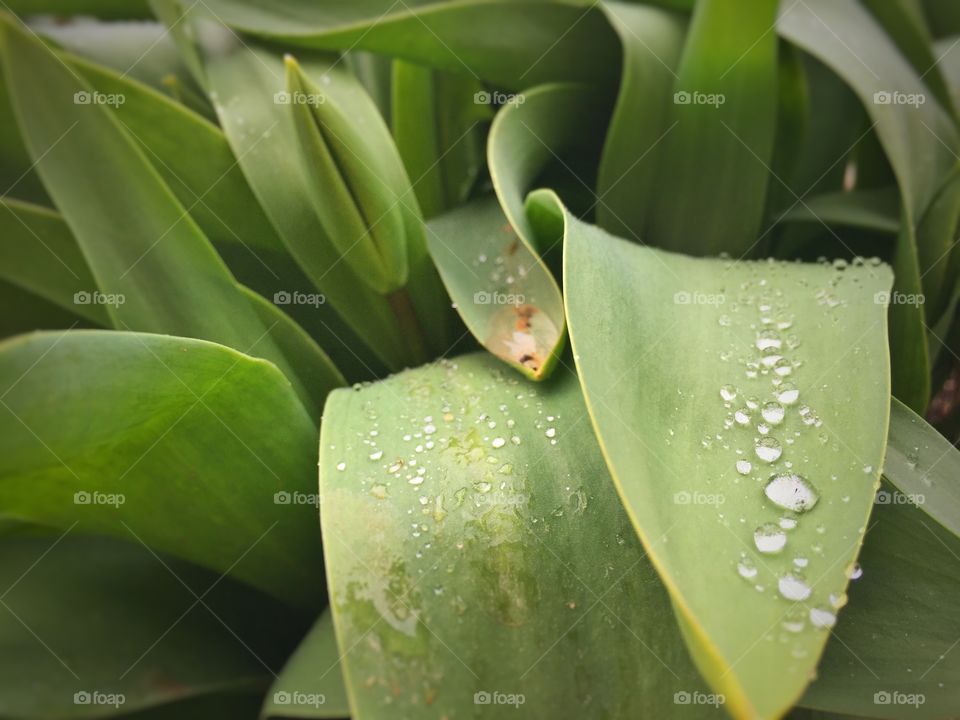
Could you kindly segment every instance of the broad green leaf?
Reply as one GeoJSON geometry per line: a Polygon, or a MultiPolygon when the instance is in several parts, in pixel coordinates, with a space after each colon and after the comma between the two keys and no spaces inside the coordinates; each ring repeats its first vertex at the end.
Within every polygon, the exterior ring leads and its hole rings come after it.
{"type": "Polygon", "coordinates": [[[956,269],[951,267],[950,259],[956,249],[958,224],[960,224],[960,165],[951,175],[929,207],[917,229],[918,262],[924,294],[924,308],[927,321],[933,325],[947,307],[957,285],[956,269]]]}
{"type": "Polygon", "coordinates": [[[248,589],[183,562],[157,556],[128,533],[129,543],[79,535],[80,528],[48,536],[6,536],[0,544],[0,587],[4,588],[0,618],[0,711],[4,718],[62,718],[133,712],[213,693],[263,690],[297,628],[275,606],[248,589]]]}
{"type": "MultiPolygon", "coordinates": [[[[215,107],[226,135],[250,185],[290,251],[308,277],[364,343],[390,367],[397,368],[415,360],[399,328],[388,299],[371,291],[338,256],[315,210],[302,162],[293,113],[288,105],[275,102],[275,97],[284,100],[285,86],[283,62],[277,56],[262,49],[244,46],[233,48],[226,54],[208,59],[205,66],[215,107]]],[[[312,77],[319,77],[328,69],[331,81],[349,82],[342,67],[331,69],[330,62],[318,61],[306,66],[312,77]]]]}
{"type": "Polygon", "coordinates": [[[316,452],[315,428],[286,379],[271,364],[204,341],[145,334],[93,331],[32,335],[0,343],[0,503],[6,516],[66,528],[79,520],[82,530],[130,539],[131,530],[149,546],[233,576],[293,604],[316,608],[322,595],[314,481],[310,478],[316,452]]]}
{"type": "MultiPolygon", "coordinates": [[[[801,700],[802,705],[850,715],[894,719],[954,717],[960,704],[960,688],[956,682],[960,669],[960,656],[955,649],[960,632],[960,608],[955,601],[960,590],[960,540],[930,518],[931,498],[919,508],[908,502],[892,486],[885,484],[881,492],[902,501],[878,504],[873,514],[860,558],[862,577],[850,584],[849,599],[818,669],[818,677],[801,700]]],[[[895,420],[891,425],[891,446],[896,440],[895,420]]]]}
{"type": "Polygon", "coordinates": [[[63,308],[98,325],[107,326],[112,324],[105,307],[94,294],[99,290],[72,235],[57,213],[44,207],[5,198],[0,203],[0,278],[63,308]]]}
{"type": "Polygon", "coordinates": [[[546,379],[553,370],[565,345],[565,321],[561,294],[555,280],[539,258],[508,221],[495,198],[489,197],[463,206],[431,221],[428,227],[428,246],[448,291],[467,327],[478,341],[492,353],[533,380],[546,379]]]}
{"type": "Polygon", "coordinates": [[[618,2],[605,2],[602,6],[621,41],[623,56],[619,94],[606,137],[597,181],[597,222],[608,231],[624,236],[642,238],[654,193],[653,188],[659,177],[657,161],[658,148],[666,134],[676,129],[667,120],[687,22],[677,15],[651,6],[618,2]]]}
{"type": "Polygon", "coordinates": [[[337,391],[330,396],[321,438],[321,516],[332,609],[353,718],[454,718],[482,712],[494,717],[679,718],[718,717],[716,704],[675,704],[705,690],[669,618],[670,604],[620,505],[586,418],[581,392],[572,373],[561,370],[547,383],[533,384],[506,370],[487,354],[461,357],[404,373],[357,391],[337,391]]]}
{"type": "Polygon", "coordinates": [[[407,248],[407,231],[421,221],[405,199],[409,186],[398,157],[378,156],[374,146],[365,140],[365,132],[355,126],[357,118],[348,116],[332,97],[313,84],[290,55],[285,58],[287,92],[310,186],[309,193],[325,230],[341,260],[350,267],[359,279],[380,295],[388,295],[402,288],[408,281],[407,248]],[[389,167],[394,159],[399,172],[389,167]]]}
{"type": "Polygon", "coordinates": [[[440,72],[430,68],[398,60],[393,62],[391,108],[392,132],[425,218],[429,219],[459,205],[466,200],[483,168],[485,159],[483,149],[484,138],[480,124],[492,114],[488,102],[492,97],[479,82],[467,75],[440,72]]]}
{"type": "Polygon", "coordinates": [[[532,90],[507,97],[505,106],[498,112],[491,127],[487,147],[487,159],[492,181],[501,205],[517,235],[534,253],[538,245],[542,254],[546,254],[561,238],[547,237],[539,238],[532,232],[524,212],[523,200],[537,178],[549,164],[569,162],[564,158],[573,150],[581,148],[589,142],[587,138],[597,134],[605,119],[603,97],[585,85],[573,84],[553,84],[537,87],[532,90]]]}
{"type": "MultiPolygon", "coordinates": [[[[916,227],[956,162],[955,152],[960,143],[955,126],[947,113],[932,98],[926,99],[927,90],[913,69],[870,13],[855,1],[808,0],[784,7],[778,22],[779,32],[788,40],[815,56],[843,78],[859,97],[875,125],[876,131],[894,171],[904,199],[903,220],[893,263],[896,279],[896,292],[905,297],[922,295],[917,245],[916,227]]],[[[916,410],[924,409],[930,393],[922,306],[901,301],[891,306],[890,319],[891,346],[893,353],[893,389],[896,396],[916,410]]]]}
{"type": "Polygon", "coordinates": [[[0,71],[0,196],[8,197],[14,196],[23,200],[43,204],[49,204],[49,199],[38,176],[32,167],[33,163],[23,143],[4,78],[0,71]]]}
{"type": "MultiPolygon", "coordinates": [[[[640,247],[565,215],[565,300],[575,359],[591,416],[615,483],[636,529],[671,596],[684,636],[700,669],[735,717],[777,717],[793,704],[808,682],[836,615],[829,596],[844,592],[872,505],[885,445],[889,379],[885,329],[886,305],[874,296],[888,290],[891,279],[887,267],[855,266],[842,272],[827,265],[697,259],[640,247]]],[[[552,192],[533,195],[530,202],[563,211],[552,192]]]]}
{"type": "Polygon", "coordinates": [[[307,0],[277,0],[267,7],[256,0],[206,0],[205,4],[220,21],[237,30],[303,46],[327,49],[361,49],[393,56],[451,72],[460,72],[498,84],[519,88],[556,80],[599,80],[617,64],[616,38],[599,9],[589,0],[468,0],[464,1],[428,0],[415,5],[394,3],[389,0],[336,0],[320,4],[307,0]]]}
{"type": "Polygon", "coordinates": [[[888,504],[905,497],[913,504],[921,506],[923,511],[952,533],[960,538],[960,484],[956,481],[960,473],[960,451],[910,409],[894,398],[891,402],[890,432],[887,451],[884,461],[884,474],[901,494],[900,498],[889,494],[878,499],[878,503],[884,502],[888,504]]]}
{"type": "Polygon", "coordinates": [[[672,104],[667,111],[665,134],[658,152],[658,173],[647,208],[648,215],[641,238],[646,242],[679,251],[713,255],[725,252],[737,257],[753,252],[760,236],[772,161],[777,117],[777,36],[775,29],[778,0],[754,0],[733,5],[723,0],[702,0],[695,5],[673,88],[672,104]]]}
{"type": "Polygon", "coordinates": [[[105,307],[114,323],[121,328],[206,339],[267,358],[287,374],[310,413],[317,419],[326,393],[337,384],[332,366],[327,386],[308,385],[304,379],[317,359],[326,360],[319,351],[304,355],[285,355],[270,338],[271,325],[265,325],[216,252],[135,143],[103,103],[82,101],[91,88],[36,39],[7,16],[1,19],[4,69],[27,145],[47,188],[74,235],[101,292],[117,300],[105,307]],[[98,168],[97,183],[76,183],[92,166],[98,168]],[[34,91],[38,83],[46,89],[42,94],[34,91]]]}
{"type": "Polygon", "coordinates": [[[331,613],[327,610],[316,622],[310,632],[305,636],[294,654],[290,657],[268,693],[262,712],[263,718],[345,718],[351,716],[340,664],[340,652],[337,646],[331,613]]]}
{"type": "Polygon", "coordinates": [[[897,190],[881,189],[830,193],[811,196],[781,216],[780,222],[793,223],[801,222],[861,228],[897,235],[900,229],[899,200],[897,190]]]}

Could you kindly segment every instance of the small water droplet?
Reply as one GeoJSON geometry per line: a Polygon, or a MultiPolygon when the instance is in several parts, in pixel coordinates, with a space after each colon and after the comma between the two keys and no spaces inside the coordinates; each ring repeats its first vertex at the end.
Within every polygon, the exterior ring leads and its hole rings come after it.
{"type": "Polygon", "coordinates": [[[755,345],[758,350],[762,351],[770,349],[776,350],[781,348],[782,344],[782,341],[776,331],[768,329],[760,332],[757,337],[755,345]]]}
{"type": "Polygon", "coordinates": [[[339,462],[336,467],[338,471],[344,471],[346,468],[346,463],[344,462],[339,462]]]}
{"type": "Polygon", "coordinates": [[[847,575],[850,580],[857,580],[861,578],[863,574],[862,568],[858,563],[854,563],[848,570],[847,575]]]}
{"type": "Polygon", "coordinates": [[[813,626],[820,629],[825,629],[832,628],[836,622],[836,615],[832,610],[820,607],[809,609],[809,618],[813,626]]]}
{"type": "Polygon", "coordinates": [[[783,530],[775,524],[771,523],[765,523],[756,529],[754,533],[754,540],[756,548],[761,552],[767,554],[779,553],[785,547],[787,539],[783,530]]]}
{"type": "Polygon", "coordinates": [[[757,441],[755,448],[755,452],[758,458],[768,463],[772,463],[779,459],[782,453],[782,448],[780,443],[774,437],[763,437],[757,441]]]}
{"type": "Polygon", "coordinates": [[[370,460],[374,461],[379,460],[383,457],[383,450],[379,450],[374,452],[369,455],[370,460]]]}
{"type": "Polygon", "coordinates": [[[788,600],[797,601],[802,601],[810,597],[812,591],[810,587],[800,575],[795,573],[788,573],[780,578],[778,582],[778,588],[782,596],[788,600]]]}
{"type": "Polygon", "coordinates": [[[720,395],[723,400],[727,402],[732,402],[737,396],[737,391],[735,387],[731,385],[724,385],[720,390],[720,395]]]}
{"type": "Polygon", "coordinates": [[[797,524],[797,519],[790,517],[782,517],[778,522],[780,527],[786,530],[791,530],[796,528],[797,524]]]}
{"type": "Polygon", "coordinates": [[[551,427],[552,428],[548,428],[545,432],[545,436],[549,438],[554,438],[556,435],[556,429],[551,427]]]}
{"type": "Polygon", "coordinates": [[[736,463],[736,469],[739,474],[744,475],[748,475],[752,470],[752,465],[750,461],[744,460],[738,460],[736,463]]]}
{"type": "Polygon", "coordinates": [[[775,426],[780,424],[783,422],[785,415],[785,410],[783,406],[776,402],[769,402],[765,403],[761,411],[762,416],[767,423],[775,426]]]}
{"type": "Polygon", "coordinates": [[[786,405],[791,405],[797,402],[799,395],[799,390],[791,383],[785,382],[777,389],[776,396],[778,401],[786,405]]]}
{"type": "Polygon", "coordinates": [[[386,499],[388,494],[386,485],[381,484],[376,484],[370,487],[370,494],[378,500],[382,500],[386,499]]]}
{"type": "Polygon", "coordinates": [[[491,442],[492,447],[499,449],[503,447],[506,443],[505,439],[501,437],[496,437],[491,442]]]}
{"type": "Polygon", "coordinates": [[[736,423],[742,426],[749,425],[751,419],[750,415],[745,408],[739,410],[735,412],[734,417],[736,423]]]}
{"type": "Polygon", "coordinates": [[[758,573],[757,569],[749,559],[743,559],[738,563],[737,570],[739,575],[743,578],[748,580],[756,577],[758,573]]]}

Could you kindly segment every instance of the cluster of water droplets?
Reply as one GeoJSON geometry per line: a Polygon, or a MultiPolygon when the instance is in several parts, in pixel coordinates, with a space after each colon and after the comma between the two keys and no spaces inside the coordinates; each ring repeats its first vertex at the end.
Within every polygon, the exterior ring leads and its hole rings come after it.
{"type": "MultiPolygon", "coordinates": [[[[819,490],[813,482],[800,472],[791,451],[803,428],[821,428],[823,421],[812,407],[804,403],[798,380],[803,363],[795,354],[801,343],[793,328],[795,320],[781,291],[771,288],[765,280],[746,282],[741,289],[752,299],[736,309],[755,308],[758,317],[751,324],[755,339],[748,352],[739,357],[743,378],[720,387],[718,397],[728,412],[723,424],[728,436],[749,443],[746,447],[724,441],[724,447],[735,449],[734,482],[739,483],[741,478],[753,477],[761,486],[765,500],[781,512],[778,520],[760,522],[753,528],[751,542],[754,552],[742,552],[735,571],[760,593],[768,590],[761,580],[761,568],[778,556],[791,552],[791,532],[805,522],[820,500],[819,490]]],[[[807,553],[797,551],[786,568],[774,573],[777,595],[796,605],[788,610],[781,624],[786,639],[808,627],[827,629],[834,625],[837,611],[846,601],[846,596],[832,596],[824,602],[814,602],[814,589],[806,578],[810,561],[807,553]]],[[[815,296],[819,304],[832,308],[842,304],[830,290],[819,290],[815,296]]],[[[725,436],[719,433],[704,440],[705,448],[725,436]]],[[[724,314],[718,320],[725,328],[732,324],[731,316],[724,314]]],[[[721,353],[721,360],[728,362],[737,354],[732,350],[721,353]]],[[[862,573],[857,565],[847,571],[850,578],[854,579],[862,573]]],[[[814,544],[810,549],[814,555],[822,553],[822,545],[814,544]]],[[[799,657],[806,651],[798,645],[793,652],[799,657]]],[[[824,526],[816,526],[817,533],[825,532],[824,526]]],[[[820,432],[820,441],[825,442],[826,435],[820,432]]]]}

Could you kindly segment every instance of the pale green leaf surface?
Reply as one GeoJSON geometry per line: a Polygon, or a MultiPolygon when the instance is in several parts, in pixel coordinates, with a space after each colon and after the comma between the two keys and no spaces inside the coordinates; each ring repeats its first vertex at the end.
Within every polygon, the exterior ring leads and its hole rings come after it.
{"type": "Polygon", "coordinates": [[[478,341],[492,353],[531,379],[538,380],[548,377],[553,370],[565,345],[565,319],[560,291],[550,272],[508,221],[495,198],[488,197],[460,207],[433,220],[428,226],[428,245],[432,256],[465,324],[478,341]]]}
{"type": "MultiPolygon", "coordinates": [[[[854,267],[843,273],[828,266],[696,259],[632,245],[566,215],[565,255],[565,299],[574,355],[594,425],[622,499],[672,598],[689,646],[701,670],[737,717],[776,717],[792,705],[804,688],[829,635],[813,625],[822,609],[833,613],[828,596],[844,591],[872,503],[884,450],[889,382],[884,304],[875,302],[874,294],[888,290],[891,278],[887,267],[854,267]],[[774,546],[786,543],[776,555],[758,552],[765,539],[774,546]],[[791,562],[795,556],[809,560],[802,571],[791,562]],[[784,517],[797,523],[795,529],[780,529],[784,517]],[[800,622],[799,632],[789,632],[783,622],[800,622]]],[[[528,203],[562,208],[552,193],[533,195],[528,203]]]]}
{"type": "Polygon", "coordinates": [[[317,490],[310,471],[316,456],[315,429],[286,379],[271,364],[207,342],[153,335],[102,331],[34,334],[0,344],[0,376],[2,383],[0,418],[0,500],[7,516],[65,528],[79,520],[83,530],[130,539],[132,531],[151,547],[236,577],[294,605],[316,608],[323,592],[316,507],[306,502],[317,490]],[[95,502],[119,493],[125,496],[124,503],[95,502]],[[274,493],[288,493],[292,502],[284,504],[274,493]]]}

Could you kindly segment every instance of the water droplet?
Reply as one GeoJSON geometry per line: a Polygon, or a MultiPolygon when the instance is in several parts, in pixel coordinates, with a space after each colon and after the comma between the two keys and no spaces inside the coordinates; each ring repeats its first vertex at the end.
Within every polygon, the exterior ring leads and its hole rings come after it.
{"type": "Polygon", "coordinates": [[[740,576],[745,579],[751,579],[757,576],[758,570],[749,559],[743,559],[738,563],[737,570],[740,576]]]}
{"type": "Polygon", "coordinates": [[[750,415],[745,408],[739,410],[735,412],[734,417],[736,423],[742,426],[749,425],[751,419],[750,415]]]}
{"type": "Polygon", "coordinates": [[[848,571],[847,575],[850,580],[857,580],[861,578],[863,574],[862,568],[858,563],[854,563],[852,567],[848,571]]]}
{"type": "Polygon", "coordinates": [[[785,415],[785,410],[783,406],[776,402],[769,402],[764,404],[761,413],[765,421],[775,426],[780,424],[783,422],[785,415]]]}
{"type": "Polygon", "coordinates": [[[370,489],[370,494],[374,497],[379,500],[383,500],[387,498],[387,487],[382,484],[374,484],[370,489]]]}
{"type": "Polygon", "coordinates": [[[370,460],[377,461],[375,460],[380,460],[383,456],[383,450],[379,450],[374,452],[369,455],[370,460]]]}
{"type": "Polygon", "coordinates": [[[780,527],[786,530],[791,530],[796,528],[797,524],[797,519],[790,517],[782,517],[778,522],[780,527]]]}
{"type": "Polygon", "coordinates": [[[492,447],[499,449],[503,447],[506,443],[505,439],[501,437],[495,437],[491,443],[492,447]]]}
{"type": "Polygon", "coordinates": [[[781,625],[783,629],[789,632],[794,633],[802,632],[805,626],[806,613],[802,607],[792,607],[787,613],[784,620],[781,625]]]}
{"type": "Polygon", "coordinates": [[[832,593],[829,597],[830,603],[834,608],[839,609],[843,607],[847,604],[848,600],[848,596],[844,593],[832,593]]]}
{"type": "Polygon", "coordinates": [[[804,568],[808,566],[809,562],[806,557],[798,556],[793,559],[793,563],[795,567],[800,568],[804,568]]]}
{"type": "Polygon", "coordinates": [[[825,629],[832,628],[836,622],[836,615],[832,610],[820,607],[809,609],[809,618],[813,626],[820,629],[825,629]]]}
{"type": "Polygon", "coordinates": [[[431,424],[426,424],[423,429],[424,434],[429,435],[436,433],[436,427],[431,424]]]}
{"type": "Polygon", "coordinates": [[[749,474],[752,470],[752,465],[750,461],[744,460],[738,460],[736,463],[736,469],[739,474],[744,475],[749,474]]]}
{"type": "Polygon", "coordinates": [[[804,512],[814,507],[819,499],[819,495],[813,486],[803,477],[794,473],[780,473],[772,476],[765,487],[765,495],[776,505],[787,510],[798,512],[804,512]]]}
{"type": "Polygon", "coordinates": [[[545,432],[545,436],[549,438],[554,438],[556,435],[556,429],[551,427],[552,428],[548,428],[545,432]]]}
{"type": "Polygon", "coordinates": [[[763,351],[769,349],[780,349],[782,345],[782,341],[776,331],[768,329],[760,332],[757,337],[755,345],[758,350],[763,351]]]}
{"type": "Polygon", "coordinates": [[[409,485],[418,486],[423,483],[425,478],[420,475],[415,475],[408,480],[409,485]]]}
{"type": "Polygon", "coordinates": [[[773,523],[765,523],[756,529],[754,533],[754,540],[756,548],[761,552],[767,554],[779,553],[785,547],[787,539],[783,530],[773,523]]]}
{"type": "Polygon", "coordinates": [[[779,459],[782,453],[782,448],[779,442],[775,438],[769,437],[763,437],[757,441],[755,448],[755,452],[758,458],[768,463],[772,463],[779,459]]]}
{"type": "Polygon", "coordinates": [[[346,468],[346,463],[344,462],[339,462],[336,467],[338,471],[344,471],[346,468]]]}
{"type": "Polygon", "coordinates": [[[810,597],[812,591],[810,587],[799,574],[789,573],[779,579],[778,586],[781,595],[788,600],[797,601],[802,601],[810,597]]]}
{"type": "Polygon", "coordinates": [[[737,391],[735,387],[731,385],[724,385],[720,390],[720,394],[722,399],[727,402],[733,401],[737,396],[737,391]]]}
{"type": "Polygon", "coordinates": [[[797,402],[799,395],[799,390],[791,383],[785,381],[778,389],[776,395],[778,401],[786,405],[791,405],[797,402]]]}

